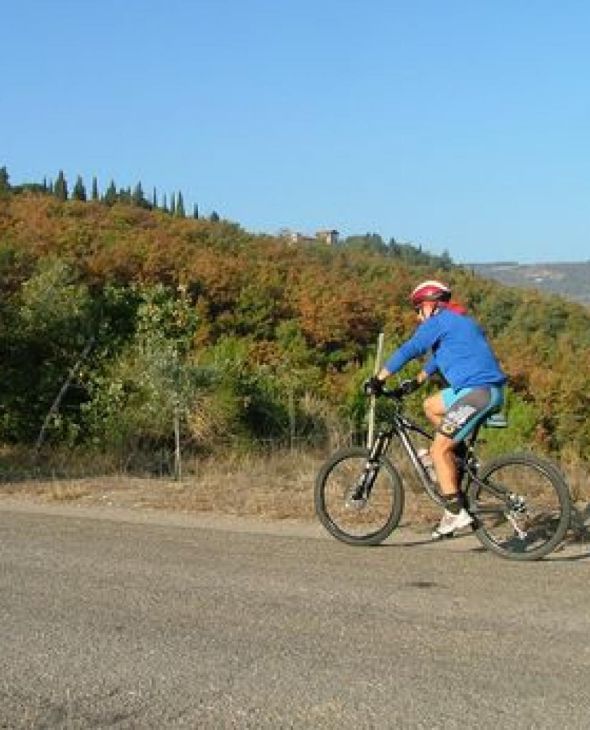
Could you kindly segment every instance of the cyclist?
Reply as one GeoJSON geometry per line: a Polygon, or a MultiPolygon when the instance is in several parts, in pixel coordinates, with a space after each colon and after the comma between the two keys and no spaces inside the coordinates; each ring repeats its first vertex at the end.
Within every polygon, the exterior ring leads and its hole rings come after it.
{"type": "Polygon", "coordinates": [[[467,435],[492,412],[501,407],[504,398],[503,389],[506,378],[483,331],[477,322],[466,314],[466,310],[451,299],[451,289],[440,281],[428,280],[416,285],[409,298],[420,322],[413,335],[390,356],[378,374],[365,382],[364,390],[367,395],[379,395],[387,378],[398,371],[411,360],[430,352],[431,356],[415,379],[404,381],[400,386],[408,393],[413,392],[438,370],[449,386],[426,398],[424,402],[425,414],[436,430],[430,453],[445,505],[443,516],[432,534],[433,538],[443,537],[469,525],[473,521],[466,509],[459,487],[455,453],[467,435]]]}

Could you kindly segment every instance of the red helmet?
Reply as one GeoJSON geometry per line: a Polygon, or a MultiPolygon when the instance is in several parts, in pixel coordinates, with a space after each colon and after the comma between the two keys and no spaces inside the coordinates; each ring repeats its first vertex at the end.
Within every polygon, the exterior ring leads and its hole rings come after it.
{"type": "Polygon", "coordinates": [[[433,280],[428,280],[422,282],[415,287],[410,296],[412,306],[417,307],[426,301],[449,301],[451,297],[451,289],[441,282],[433,280]]]}

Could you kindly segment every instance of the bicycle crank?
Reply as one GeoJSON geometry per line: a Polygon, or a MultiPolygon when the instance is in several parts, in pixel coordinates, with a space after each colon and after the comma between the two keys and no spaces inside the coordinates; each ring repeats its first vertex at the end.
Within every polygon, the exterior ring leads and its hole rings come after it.
{"type": "Polygon", "coordinates": [[[527,537],[527,531],[522,529],[519,525],[517,521],[519,517],[521,518],[526,515],[527,509],[525,498],[515,493],[511,493],[509,497],[509,510],[507,517],[513,528],[515,533],[519,539],[524,541],[527,537]]]}

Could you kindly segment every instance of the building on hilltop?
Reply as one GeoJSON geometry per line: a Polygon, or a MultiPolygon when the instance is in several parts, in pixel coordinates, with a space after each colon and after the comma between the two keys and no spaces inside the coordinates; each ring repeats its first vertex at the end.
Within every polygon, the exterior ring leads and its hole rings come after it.
{"type": "Polygon", "coordinates": [[[323,241],[329,245],[337,245],[339,232],[333,229],[330,230],[321,230],[316,233],[316,238],[323,241]]]}
{"type": "Polygon", "coordinates": [[[339,232],[333,229],[329,230],[323,230],[317,231],[314,237],[297,232],[291,231],[287,229],[284,229],[279,232],[280,237],[287,239],[290,244],[316,244],[319,242],[329,245],[336,245],[338,242],[338,238],[339,232]]]}

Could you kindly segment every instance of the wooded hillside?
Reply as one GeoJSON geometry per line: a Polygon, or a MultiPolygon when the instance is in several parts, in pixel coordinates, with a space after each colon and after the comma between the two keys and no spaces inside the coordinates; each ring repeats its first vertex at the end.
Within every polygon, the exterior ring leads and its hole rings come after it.
{"type": "Polygon", "coordinates": [[[247,446],[263,439],[320,441],[333,430],[353,430],[362,424],[365,405],[358,386],[370,372],[377,334],[383,329],[390,350],[412,331],[416,318],[407,303],[408,293],[417,279],[442,277],[487,329],[510,380],[511,445],[533,445],[565,457],[590,459],[590,312],[556,297],[510,289],[434,257],[397,246],[354,245],[289,245],[284,239],[250,234],[231,222],[180,217],[127,202],[60,200],[50,194],[26,191],[5,191],[0,197],[0,330],[2,363],[0,437],[4,443],[35,443],[45,420],[44,443],[100,449],[140,449],[169,441],[174,413],[181,418],[183,441],[205,451],[229,442],[247,446]],[[65,394],[55,409],[56,398],[67,382],[65,394]]]}

